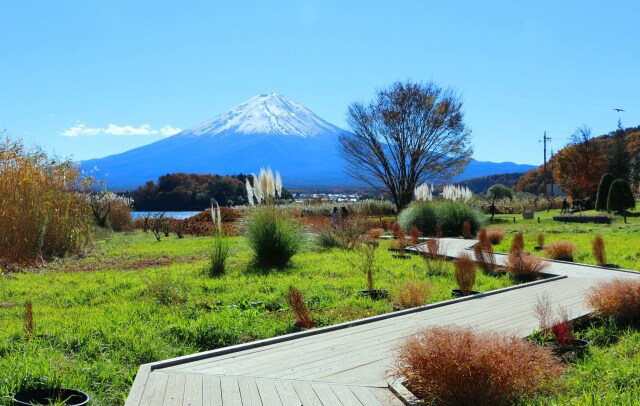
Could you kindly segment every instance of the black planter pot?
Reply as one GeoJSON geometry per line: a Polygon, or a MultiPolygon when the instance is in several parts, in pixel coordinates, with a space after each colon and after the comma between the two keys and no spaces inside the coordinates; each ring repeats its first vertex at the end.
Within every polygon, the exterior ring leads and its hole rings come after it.
{"type": "Polygon", "coordinates": [[[19,392],[14,395],[14,404],[22,406],[41,405],[61,404],[69,406],[83,406],[88,404],[90,397],[85,393],[81,391],[73,389],[53,388],[48,388],[44,389],[37,389],[19,392]]]}
{"type": "Polygon", "coordinates": [[[388,297],[388,290],[383,289],[380,289],[376,290],[361,290],[360,294],[369,296],[373,299],[376,300],[383,299],[388,297]]]}
{"type": "Polygon", "coordinates": [[[411,257],[409,255],[405,254],[393,254],[392,257],[398,259],[410,259],[411,257]]]}
{"type": "Polygon", "coordinates": [[[471,291],[469,294],[465,295],[464,295],[462,291],[458,289],[452,289],[451,292],[453,297],[458,297],[469,296],[477,294],[481,293],[476,291],[471,291]]]}
{"type": "Polygon", "coordinates": [[[578,339],[574,339],[572,342],[562,345],[554,340],[547,341],[547,346],[549,346],[555,354],[560,356],[564,356],[568,354],[574,354],[577,356],[581,356],[587,351],[590,346],[590,342],[586,340],[578,339]]]}
{"type": "Polygon", "coordinates": [[[536,274],[511,274],[511,277],[516,281],[521,283],[525,283],[548,278],[552,277],[555,275],[544,273],[540,273],[536,274]]]}

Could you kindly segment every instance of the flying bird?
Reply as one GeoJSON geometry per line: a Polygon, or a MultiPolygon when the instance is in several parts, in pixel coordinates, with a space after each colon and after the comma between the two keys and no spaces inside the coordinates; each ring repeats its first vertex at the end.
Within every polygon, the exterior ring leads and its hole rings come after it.
{"type": "Polygon", "coordinates": [[[624,112],[625,110],[618,108],[616,108],[612,109],[618,112],[624,112]]]}

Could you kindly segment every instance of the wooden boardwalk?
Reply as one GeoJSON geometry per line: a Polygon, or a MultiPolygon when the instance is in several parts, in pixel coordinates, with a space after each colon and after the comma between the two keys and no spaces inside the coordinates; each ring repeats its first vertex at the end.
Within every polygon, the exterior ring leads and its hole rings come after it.
{"type": "MultiPolygon", "coordinates": [[[[395,350],[405,337],[425,327],[437,325],[456,325],[481,330],[499,331],[525,337],[539,326],[532,307],[538,296],[548,294],[554,305],[566,307],[573,318],[584,316],[590,312],[583,301],[585,292],[603,280],[618,278],[640,278],[640,273],[551,261],[547,272],[558,276],[546,280],[388,314],[331,326],[149,364],[141,365],[125,406],[197,405],[285,405],[344,405],[403,405],[401,401],[390,388],[391,381],[387,374],[393,367],[395,350]]],[[[471,246],[476,241],[444,239],[447,254],[454,257],[471,246]]],[[[498,262],[503,262],[504,256],[498,255],[498,262]]]]}

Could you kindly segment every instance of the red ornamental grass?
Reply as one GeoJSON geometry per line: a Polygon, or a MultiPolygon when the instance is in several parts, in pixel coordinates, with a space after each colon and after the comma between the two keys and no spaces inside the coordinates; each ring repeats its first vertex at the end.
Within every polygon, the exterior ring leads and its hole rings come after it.
{"type": "Polygon", "coordinates": [[[399,349],[395,363],[394,378],[407,378],[413,393],[429,404],[448,405],[509,405],[516,401],[551,393],[555,381],[563,373],[564,368],[558,358],[553,356],[550,350],[516,337],[508,337],[488,332],[476,333],[471,330],[448,327],[436,327],[431,329],[424,330],[408,338],[399,349]]]}
{"type": "Polygon", "coordinates": [[[491,244],[496,245],[500,243],[504,238],[505,237],[505,233],[499,228],[491,228],[487,230],[487,237],[491,244]]]}
{"type": "Polygon", "coordinates": [[[574,254],[576,250],[576,246],[568,241],[559,241],[551,244],[545,248],[545,252],[549,258],[557,260],[568,261],[573,261],[574,254]]]}
{"type": "Polygon", "coordinates": [[[397,288],[396,293],[392,295],[392,299],[395,304],[401,308],[404,309],[416,307],[426,304],[431,291],[431,285],[429,282],[425,282],[413,280],[409,280],[407,284],[397,288]]]}
{"type": "Polygon", "coordinates": [[[420,240],[419,239],[421,235],[421,234],[417,227],[416,226],[412,226],[410,230],[411,243],[414,245],[415,245],[419,244],[420,240]]]}
{"type": "Polygon", "coordinates": [[[315,324],[312,319],[304,301],[302,293],[299,290],[292,286],[290,286],[289,291],[286,297],[287,302],[289,305],[296,318],[296,326],[303,328],[312,328],[315,324]]]}
{"type": "Polygon", "coordinates": [[[470,238],[471,234],[471,226],[469,221],[467,220],[465,220],[463,224],[462,230],[462,234],[463,238],[467,239],[470,238]]]}
{"type": "Polygon", "coordinates": [[[599,266],[607,266],[605,249],[603,237],[597,234],[592,243],[592,252],[594,257],[596,261],[599,266]]]}
{"type": "Polygon", "coordinates": [[[549,264],[534,256],[528,255],[521,251],[514,251],[509,253],[504,264],[509,272],[514,275],[538,275],[549,267],[549,264]]]}
{"type": "Polygon", "coordinates": [[[596,314],[607,317],[612,317],[623,323],[635,323],[640,322],[640,281],[636,280],[614,280],[610,282],[603,283],[591,289],[587,295],[587,303],[594,309],[596,314]]]}
{"type": "Polygon", "coordinates": [[[522,232],[518,232],[513,238],[509,252],[523,251],[524,249],[524,240],[522,232]]]}
{"type": "Polygon", "coordinates": [[[454,261],[454,277],[461,292],[465,295],[471,293],[476,279],[476,266],[474,262],[468,254],[464,253],[454,261]]]}

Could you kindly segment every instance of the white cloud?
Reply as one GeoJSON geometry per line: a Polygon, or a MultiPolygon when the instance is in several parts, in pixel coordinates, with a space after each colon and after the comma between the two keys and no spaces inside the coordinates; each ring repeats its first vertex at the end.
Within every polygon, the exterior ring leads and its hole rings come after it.
{"type": "Polygon", "coordinates": [[[160,130],[160,132],[162,135],[167,137],[178,133],[182,131],[180,128],[175,128],[170,125],[164,125],[160,130]]]}
{"type": "Polygon", "coordinates": [[[142,136],[157,135],[159,134],[165,137],[173,135],[182,131],[180,128],[176,128],[168,124],[157,130],[153,129],[149,124],[143,124],[138,127],[135,127],[131,125],[122,125],[110,124],[105,128],[94,128],[88,127],[83,123],[78,122],[73,126],[68,129],[61,132],[61,135],[70,137],[85,136],[95,136],[99,135],[116,136],[142,136]]]}
{"type": "Polygon", "coordinates": [[[73,137],[82,136],[80,135],[92,136],[99,135],[102,130],[99,128],[92,128],[86,127],[85,123],[78,123],[75,125],[61,133],[64,136],[73,137]]]}

